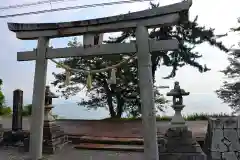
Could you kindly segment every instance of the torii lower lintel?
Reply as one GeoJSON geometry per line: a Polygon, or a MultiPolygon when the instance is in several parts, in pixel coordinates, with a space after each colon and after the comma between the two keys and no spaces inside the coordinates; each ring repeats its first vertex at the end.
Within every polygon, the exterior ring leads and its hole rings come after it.
{"type": "MultiPolygon", "coordinates": [[[[48,48],[46,54],[45,52],[46,56],[47,59],[60,58],[74,57],[85,56],[91,56],[106,55],[127,54],[136,53],[137,49],[135,43],[118,43],[114,44],[107,44],[95,45],[87,48],[81,47],[75,47],[59,48],[51,49],[53,48],[48,48]]],[[[159,40],[161,41],[150,40],[149,45],[150,52],[161,51],[165,51],[174,50],[178,49],[179,44],[178,40],[174,39],[170,40],[159,40]]],[[[18,52],[17,55],[17,60],[20,61],[25,61],[36,60],[37,58],[37,53],[35,49],[34,51],[30,51],[18,52]]]]}

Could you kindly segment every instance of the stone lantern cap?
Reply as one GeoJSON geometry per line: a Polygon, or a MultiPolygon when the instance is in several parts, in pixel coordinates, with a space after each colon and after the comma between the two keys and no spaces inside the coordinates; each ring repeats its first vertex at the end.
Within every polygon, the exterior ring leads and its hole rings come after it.
{"type": "Polygon", "coordinates": [[[60,97],[56,95],[50,91],[50,87],[48,86],[46,86],[45,91],[45,106],[46,106],[52,105],[52,100],[53,98],[57,98],[60,97]]]}
{"type": "Polygon", "coordinates": [[[54,94],[54,93],[50,91],[50,87],[48,86],[46,86],[45,95],[45,97],[52,98],[58,98],[59,96],[54,94]]]}
{"type": "Polygon", "coordinates": [[[182,90],[181,88],[178,81],[177,81],[175,82],[174,83],[174,89],[172,89],[169,93],[168,91],[167,96],[187,96],[191,93],[190,92],[186,92],[183,88],[182,90]]]}
{"type": "Polygon", "coordinates": [[[182,90],[181,88],[178,81],[177,80],[174,84],[174,89],[172,89],[169,93],[168,91],[167,96],[173,96],[173,105],[175,106],[179,105],[178,106],[180,105],[181,107],[183,104],[183,100],[182,96],[186,96],[190,94],[190,92],[186,92],[183,88],[182,90]]]}

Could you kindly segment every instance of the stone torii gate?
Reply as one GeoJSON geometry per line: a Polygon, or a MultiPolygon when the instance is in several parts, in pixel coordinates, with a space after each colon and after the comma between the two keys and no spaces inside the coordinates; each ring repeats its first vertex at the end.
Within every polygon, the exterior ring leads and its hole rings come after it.
{"type": "Polygon", "coordinates": [[[174,39],[157,41],[153,40],[149,40],[148,28],[174,25],[180,22],[188,22],[188,11],[192,4],[191,0],[170,5],[117,16],[87,20],[70,22],[54,23],[40,23],[34,24],[8,23],[8,29],[16,33],[17,38],[24,40],[38,40],[37,49],[33,51],[17,52],[17,61],[27,61],[36,60],[35,69],[33,96],[32,103],[33,107],[30,133],[31,131],[30,142],[30,155],[33,160],[37,160],[42,158],[43,123],[44,117],[44,96],[46,82],[47,64],[47,59],[83,56],[92,56],[136,53],[138,60],[140,93],[142,101],[142,115],[143,127],[144,149],[144,159],[149,160],[159,160],[158,151],[156,127],[156,119],[154,109],[154,101],[153,84],[151,68],[151,57],[150,53],[156,51],[165,51],[178,49],[178,41],[174,39]],[[136,42],[127,43],[107,44],[94,45],[94,35],[125,30],[128,28],[136,28],[136,42]],[[84,35],[84,45],[92,45],[89,47],[80,47],[58,48],[53,49],[48,47],[49,39],[78,35],[84,35]]]}

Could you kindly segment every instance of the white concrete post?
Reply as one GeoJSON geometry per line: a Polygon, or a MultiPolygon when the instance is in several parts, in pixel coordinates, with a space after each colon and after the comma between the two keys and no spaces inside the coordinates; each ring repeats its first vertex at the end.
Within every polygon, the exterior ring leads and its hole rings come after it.
{"type": "Polygon", "coordinates": [[[138,67],[139,81],[141,102],[142,116],[143,129],[144,143],[144,159],[147,160],[159,160],[158,151],[157,137],[156,118],[155,113],[154,96],[153,85],[152,72],[152,68],[151,57],[149,49],[149,39],[148,30],[146,27],[142,26],[138,26],[136,30],[137,55],[138,59],[138,67]]]}
{"type": "Polygon", "coordinates": [[[30,155],[32,160],[38,160],[42,158],[42,152],[43,134],[44,114],[44,109],[45,89],[46,81],[47,69],[47,65],[46,52],[48,47],[49,39],[45,37],[40,37],[38,41],[37,52],[37,57],[35,67],[34,85],[33,89],[32,106],[31,126],[30,131],[30,155]]]}

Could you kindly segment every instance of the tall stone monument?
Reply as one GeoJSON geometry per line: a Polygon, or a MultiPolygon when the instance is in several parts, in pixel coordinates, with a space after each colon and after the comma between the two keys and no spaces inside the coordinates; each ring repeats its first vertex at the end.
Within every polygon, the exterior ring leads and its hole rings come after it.
{"type": "Polygon", "coordinates": [[[3,129],[2,124],[2,119],[0,115],[0,144],[3,139],[3,131],[4,133],[3,129]]]}
{"type": "Polygon", "coordinates": [[[13,107],[12,124],[12,131],[16,132],[20,130],[22,130],[22,116],[23,100],[23,91],[19,89],[18,89],[13,92],[13,107]]]}
{"type": "Polygon", "coordinates": [[[61,149],[67,142],[67,135],[65,135],[64,131],[55,123],[55,119],[52,114],[51,111],[53,107],[52,103],[52,99],[58,97],[50,91],[50,87],[48,86],[46,86],[45,93],[45,109],[43,133],[43,153],[52,154],[59,149],[61,149]]]}
{"type": "Polygon", "coordinates": [[[159,149],[159,154],[160,158],[158,159],[175,160],[206,160],[206,156],[203,152],[200,146],[197,142],[193,136],[191,131],[189,130],[185,121],[181,114],[182,109],[186,106],[184,105],[183,104],[183,96],[186,96],[190,94],[189,92],[185,92],[184,90],[180,88],[179,82],[175,82],[174,87],[168,94],[167,92],[167,96],[172,96],[173,98],[173,103],[172,108],[174,109],[175,113],[175,114],[172,118],[170,126],[165,135],[166,141],[165,148],[163,149],[159,149]]]}
{"type": "Polygon", "coordinates": [[[23,142],[25,137],[27,137],[27,135],[22,129],[22,116],[23,98],[23,91],[19,89],[17,89],[13,91],[13,106],[12,123],[12,130],[4,132],[3,137],[2,145],[9,146],[21,146],[22,142],[23,142]]]}

